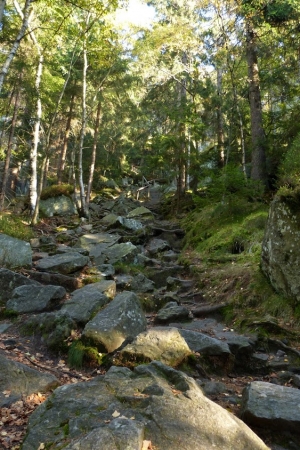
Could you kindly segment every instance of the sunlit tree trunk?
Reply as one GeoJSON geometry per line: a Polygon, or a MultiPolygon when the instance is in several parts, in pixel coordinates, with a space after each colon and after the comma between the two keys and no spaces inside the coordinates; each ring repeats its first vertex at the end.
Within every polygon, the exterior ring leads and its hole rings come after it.
{"type": "Polygon", "coordinates": [[[26,33],[29,24],[30,8],[32,0],[26,0],[23,11],[22,16],[22,25],[16,38],[12,46],[0,71],[0,93],[2,90],[3,84],[6,77],[8,73],[10,65],[13,59],[16,54],[22,40],[26,33]]]}
{"type": "Polygon", "coordinates": [[[224,166],[225,157],[224,150],[224,121],[222,109],[222,82],[223,72],[222,68],[218,67],[217,70],[217,92],[218,96],[217,113],[217,144],[218,150],[219,166],[222,167],[224,166]]]}
{"type": "Polygon", "coordinates": [[[101,102],[99,101],[98,103],[96,116],[94,132],[93,144],[92,153],[92,157],[90,166],[89,179],[87,188],[86,201],[87,208],[89,203],[92,187],[94,174],[96,158],[97,148],[97,144],[99,132],[101,113],[101,102]]]}
{"type": "Polygon", "coordinates": [[[249,87],[249,97],[250,105],[251,127],[252,149],[252,156],[251,177],[253,180],[260,181],[265,185],[267,184],[266,157],[266,138],[263,126],[262,109],[258,63],[256,38],[256,34],[249,19],[246,22],[247,52],[248,73],[249,87]]]}

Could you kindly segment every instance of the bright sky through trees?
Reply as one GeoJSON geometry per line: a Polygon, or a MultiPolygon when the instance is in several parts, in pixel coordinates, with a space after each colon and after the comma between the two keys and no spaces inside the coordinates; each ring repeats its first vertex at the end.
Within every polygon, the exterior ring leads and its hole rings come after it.
{"type": "Polygon", "coordinates": [[[148,6],[144,3],[139,0],[129,0],[129,5],[127,9],[119,9],[116,15],[118,22],[127,23],[131,23],[138,26],[149,26],[153,20],[155,15],[155,11],[153,7],[148,6]]]}

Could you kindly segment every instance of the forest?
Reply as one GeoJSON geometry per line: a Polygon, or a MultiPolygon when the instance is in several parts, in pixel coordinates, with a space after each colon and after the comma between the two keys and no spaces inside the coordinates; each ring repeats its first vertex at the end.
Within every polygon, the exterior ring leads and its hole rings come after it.
{"type": "Polygon", "coordinates": [[[148,2],[156,11],[153,23],[146,28],[115,21],[115,11],[126,6],[115,1],[58,0],[54,3],[46,0],[32,1],[0,0],[1,45],[0,92],[1,97],[0,150],[2,181],[0,208],[4,209],[9,176],[13,173],[25,180],[25,190],[29,197],[29,206],[33,224],[38,220],[39,199],[44,186],[67,183],[76,187],[80,203],[80,216],[86,216],[91,193],[103,178],[153,179],[176,183],[177,210],[188,191],[196,195],[209,188],[219,195],[246,187],[255,198],[278,189],[293,189],[297,186],[300,161],[297,150],[300,142],[299,105],[300,74],[299,31],[300,6],[296,0],[194,0],[154,1],[148,2]]]}

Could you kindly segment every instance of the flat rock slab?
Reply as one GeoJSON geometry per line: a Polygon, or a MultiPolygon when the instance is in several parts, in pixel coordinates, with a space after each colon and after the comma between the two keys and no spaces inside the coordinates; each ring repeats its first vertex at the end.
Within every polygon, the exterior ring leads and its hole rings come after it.
{"type": "Polygon", "coordinates": [[[289,387],[276,385],[261,381],[253,381],[248,387],[244,389],[242,403],[242,418],[247,423],[261,427],[266,427],[285,431],[289,430],[295,432],[300,433],[300,392],[298,389],[289,387]]]}
{"type": "Polygon", "coordinates": [[[188,330],[180,329],[179,331],[181,335],[185,340],[188,344],[189,348],[195,352],[197,352],[209,355],[217,355],[215,356],[226,354],[231,354],[229,347],[227,343],[216,339],[202,333],[197,332],[188,330]]]}
{"type": "Polygon", "coordinates": [[[42,373],[27,366],[8,359],[0,355],[0,407],[6,407],[18,400],[23,396],[27,396],[34,393],[43,392],[47,392],[59,386],[60,382],[54,375],[42,373]],[[6,390],[9,394],[3,394],[6,390]]]}
{"type": "Polygon", "coordinates": [[[90,260],[89,257],[73,252],[75,253],[69,253],[59,254],[47,257],[40,260],[36,263],[37,270],[45,271],[50,272],[56,272],[64,274],[69,274],[81,269],[85,266],[89,264],[90,260]]]}
{"type": "Polygon", "coordinates": [[[172,367],[175,367],[181,363],[186,357],[192,353],[191,350],[184,339],[176,328],[164,327],[156,327],[139,334],[131,343],[124,347],[120,352],[120,356],[122,360],[135,360],[133,361],[143,360],[149,362],[155,360],[160,361],[172,367]]]}
{"type": "Polygon", "coordinates": [[[69,300],[62,306],[61,311],[68,314],[72,319],[78,323],[82,323],[86,324],[92,317],[94,315],[114,297],[116,293],[116,283],[112,280],[105,280],[85,286],[73,292],[69,300]]]}
{"type": "Polygon", "coordinates": [[[242,421],[205,397],[197,383],[186,375],[158,362],[136,367],[133,372],[126,368],[111,367],[105,375],[99,376],[90,381],[60,387],[40,406],[29,417],[28,431],[21,450],[32,450],[37,448],[37,444],[43,443],[46,448],[64,448],[71,450],[103,449],[107,450],[128,449],[142,449],[144,441],[150,441],[154,449],[161,450],[183,449],[188,450],[230,450],[234,449],[253,450],[265,450],[269,448],[242,421]]]}
{"type": "Polygon", "coordinates": [[[0,266],[12,269],[32,266],[32,251],[30,243],[9,236],[2,233],[0,233],[0,266]]]}
{"type": "Polygon", "coordinates": [[[168,302],[163,308],[159,310],[155,319],[156,322],[167,322],[178,319],[181,320],[188,320],[189,318],[189,312],[188,308],[185,307],[177,304],[177,302],[168,302]]]}
{"type": "MultiPolygon", "coordinates": [[[[96,257],[95,255],[94,258],[95,264],[104,264],[102,263],[114,264],[118,262],[123,262],[132,263],[138,253],[137,247],[130,242],[115,244],[102,250],[100,254],[96,257]]],[[[90,252],[91,257],[93,252],[90,252]]]]}
{"type": "Polygon", "coordinates": [[[116,296],[113,300],[90,321],[86,325],[83,331],[83,337],[91,341],[103,351],[111,352],[119,348],[126,339],[131,339],[138,335],[140,332],[145,331],[147,323],[145,316],[138,298],[136,294],[132,292],[124,291],[116,296]]]}
{"type": "Polygon", "coordinates": [[[27,313],[40,312],[49,310],[53,309],[58,306],[60,302],[66,294],[66,290],[60,286],[46,285],[48,286],[22,286],[15,288],[13,292],[12,299],[8,300],[6,304],[6,309],[19,313],[27,313]]]}
{"type": "Polygon", "coordinates": [[[8,269],[0,268],[0,303],[4,303],[11,298],[13,290],[17,287],[25,285],[38,286],[41,284],[37,281],[32,280],[22,275],[12,271],[8,269]]]}
{"type": "Polygon", "coordinates": [[[94,246],[102,244],[104,249],[105,248],[114,244],[117,243],[120,238],[120,236],[116,235],[112,235],[108,233],[96,233],[94,234],[86,234],[80,237],[77,242],[74,248],[81,247],[84,249],[88,250],[90,252],[94,247],[94,246]]]}

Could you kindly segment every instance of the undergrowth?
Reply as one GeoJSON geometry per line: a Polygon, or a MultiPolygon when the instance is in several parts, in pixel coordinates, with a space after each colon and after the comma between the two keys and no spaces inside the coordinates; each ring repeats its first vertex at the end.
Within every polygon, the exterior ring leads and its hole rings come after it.
{"type": "Polygon", "coordinates": [[[28,223],[22,217],[13,215],[6,213],[2,213],[0,216],[0,233],[2,233],[10,236],[16,238],[26,241],[28,241],[34,237],[34,233],[32,229],[28,223]]]}

